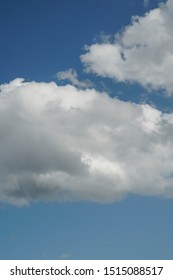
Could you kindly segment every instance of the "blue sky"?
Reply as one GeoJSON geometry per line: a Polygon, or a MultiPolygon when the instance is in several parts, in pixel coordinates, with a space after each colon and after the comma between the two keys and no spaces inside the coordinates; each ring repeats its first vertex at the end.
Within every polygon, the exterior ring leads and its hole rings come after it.
{"type": "MultiPolygon", "coordinates": [[[[71,1],[64,0],[40,1],[11,1],[1,1],[1,35],[3,39],[3,44],[1,44],[1,63],[3,70],[1,74],[1,83],[9,81],[17,77],[24,77],[31,80],[34,79],[38,81],[48,81],[52,80],[55,73],[69,68],[73,68],[79,71],[82,68],[79,57],[83,52],[84,45],[92,43],[95,36],[97,36],[102,32],[109,34],[113,34],[117,32],[124,26],[130,23],[131,16],[136,15],[142,15],[147,9],[143,7],[143,1],[132,0],[128,1],[123,0],[121,1],[111,0],[107,1],[81,1],[77,0],[71,1]]],[[[155,0],[151,2],[151,7],[155,7],[159,1],[155,0]]]]}
{"type": "Polygon", "coordinates": [[[94,259],[172,259],[172,236],[173,228],[171,219],[172,207],[172,201],[149,198],[135,197],[131,196],[117,204],[104,205],[89,203],[70,203],[58,204],[56,203],[47,205],[39,204],[23,208],[16,208],[8,206],[1,210],[1,259],[94,259]]]}
{"type": "Polygon", "coordinates": [[[0,53],[1,69],[0,82],[1,96],[0,115],[0,139],[1,143],[0,158],[0,259],[173,259],[173,225],[172,221],[173,203],[173,140],[173,116],[172,112],[173,98],[173,83],[171,79],[173,55],[172,43],[173,39],[172,25],[173,1],[113,0],[44,0],[40,1],[2,0],[0,12],[0,34],[1,38],[0,53]],[[133,15],[138,17],[132,20],[133,15]]]}

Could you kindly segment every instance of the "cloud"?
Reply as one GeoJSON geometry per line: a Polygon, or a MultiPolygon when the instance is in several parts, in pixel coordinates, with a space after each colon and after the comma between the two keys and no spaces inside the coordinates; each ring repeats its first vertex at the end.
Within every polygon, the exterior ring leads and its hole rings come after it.
{"type": "Polygon", "coordinates": [[[143,5],[145,8],[149,6],[149,0],[144,0],[143,3],[143,5]]]}
{"type": "Polygon", "coordinates": [[[88,80],[83,81],[79,81],[77,73],[75,70],[70,68],[71,69],[69,69],[65,71],[61,71],[56,74],[56,75],[59,81],[60,80],[64,80],[68,81],[73,85],[80,88],[87,88],[92,86],[92,83],[88,80]]]}
{"type": "Polygon", "coordinates": [[[64,260],[70,259],[71,257],[71,255],[67,253],[62,254],[59,258],[59,259],[64,260]]]}
{"type": "Polygon", "coordinates": [[[71,85],[59,86],[53,82],[48,83],[26,82],[22,79],[17,79],[0,87],[0,200],[19,205],[40,201],[62,201],[85,200],[108,203],[116,201],[128,194],[151,195],[169,197],[173,197],[173,114],[166,114],[148,105],[140,105],[111,98],[105,93],[100,93],[93,89],[86,89],[80,90],[71,85]]]}
{"type": "Polygon", "coordinates": [[[173,0],[168,0],[166,4],[162,4],[157,8],[148,12],[143,17],[137,16],[133,17],[131,24],[124,29],[121,33],[116,34],[114,42],[108,42],[96,43],[90,46],[86,47],[86,53],[80,57],[85,67],[87,71],[95,73],[100,76],[107,77],[123,82],[133,82],[138,83],[144,87],[155,90],[162,89],[166,90],[168,94],[173,94],[173,81],[172,77],[173,69],[173,28],[172,30],[173,22],[173,0]]]}

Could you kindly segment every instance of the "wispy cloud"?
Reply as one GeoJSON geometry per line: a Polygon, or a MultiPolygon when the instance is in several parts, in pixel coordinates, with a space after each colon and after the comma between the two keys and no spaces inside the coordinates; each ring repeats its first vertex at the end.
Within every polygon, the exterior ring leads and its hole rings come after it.
{"type": "Polygon", "coordinates": [[[64,260],[72,258],[71,257],[71,255],[67,253],[62,254],[59,258],[59,259],[64,260]]]}
{"type": "Polygon", "coordinates": [[[149,5],[150,0],[149,2],[149,0],[144,0],[143,3],[143,5],[146,9],[149,5]]]}
{"type": "Polygon", "coordinates": [[[78,78],[77,72],[73,69],[69,68],[71,69],[69,69],[65,71],[61,71],[56,74],[56,77],[60,80],[65,80],[69,82],[73,85],[80,88],[87,88],[92,86],[92,85],[91,81],[87,80],[83,81],[80,81],[78,78]]]}

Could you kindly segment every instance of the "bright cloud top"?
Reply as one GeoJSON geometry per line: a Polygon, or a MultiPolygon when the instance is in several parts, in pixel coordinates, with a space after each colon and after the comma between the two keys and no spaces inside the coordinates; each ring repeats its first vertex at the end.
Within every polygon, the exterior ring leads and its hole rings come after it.
{"type": "MultiPolygon", "coordinates": [[[[116,34],[114,42],[107,42],[97,43],[90,46],[86,47],[86,53],[80,57],[85,66],[87,71],[93,72],[100,76],[112,78],[118,81],[127,82],[136,82],[145,87],[150,88],[155,90],[160,89],[165,89],[168,94],[173,94],[173,81],[171,73],[173,73],[173,0],[168,0],[166,4],[162,4],[159,8],[152,10],[144,15],[143,17],[136,16],[132,18],[132,23],[124,29],[123,33],[116,34]]],[[[146,3],[149,1],[143,1],[146,3]]]]}
{"type": "Polygon", "coordinates": [[[165,114],[147,105],[140,105],[113,99],[106,94],[97,92],[92,89],[80,90],[71,85],[59,86],[52,82],[48,83],[25,82],[21,79],[17,79],[8,84],[1,85],[0,102],[0,200],[20,205],[36,201],[86,200],[102,202],[112,202],[118,200],[128,193],[173,197],[173,141],[173,114],[165,114]]]}

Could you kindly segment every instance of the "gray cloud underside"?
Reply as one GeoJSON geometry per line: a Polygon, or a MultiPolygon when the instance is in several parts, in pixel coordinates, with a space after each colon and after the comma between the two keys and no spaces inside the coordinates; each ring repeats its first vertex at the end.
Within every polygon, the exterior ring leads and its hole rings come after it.
{"type": "Polygon", "coordinates": [[[15,204],[21,205],[36,201],[45,201],[86,200],[102,202],[112,202],[120,199],[129,193],[143,195],[151,195],[169,197],[173,197],[173,114],[167,114],[157,110],[148,105],[140,105],[113,99],[105,93],[100,93],[92,89],[86,89],[80,90],[71,85],[59,86],[52,82],[48,83],[25,82],[21,79],[17,79],[0,87],[0,200],[15,204]]]}

